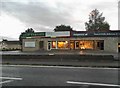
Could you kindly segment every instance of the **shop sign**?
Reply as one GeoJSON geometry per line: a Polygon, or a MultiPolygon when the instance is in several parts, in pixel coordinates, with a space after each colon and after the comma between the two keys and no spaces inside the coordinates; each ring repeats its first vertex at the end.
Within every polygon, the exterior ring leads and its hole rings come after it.
{"type": "Polygon", "coordinates": [[[94,35],[120,35],[120,33],[94,33],[94,35]]]}
{"type": "Polygon", "coordinates": [[[45,36],[45,32],[38,32],[34,33],[26,33],[22,34],[22,38],[30,37],[37,36],[45,36]]]}
{"type": "Polygon", "coordinates": [[[89,34],[85,33],[73,33],[73,36],[87,36],[89,34]]]}
{"type": "Polygon", "coordinates": [[[110,33],[106,32],[108,33],[105,32],[103,33],[72,33],[73,38],[74,37],[87,36],[107,36],[105,37],[110,36],[120,36],[120,33],[112,33],[108,32],[110,33]]]}

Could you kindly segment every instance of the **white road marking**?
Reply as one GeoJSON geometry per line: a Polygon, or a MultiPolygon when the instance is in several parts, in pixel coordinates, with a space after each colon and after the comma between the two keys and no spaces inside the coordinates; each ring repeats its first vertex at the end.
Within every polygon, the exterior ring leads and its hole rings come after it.
{"type": "Polygon", "coordinates": [[[8,81],[4,81],[0,82],[0,84],[7,83],[14,81],[15,80],[6,80],[8,81]]]}
{"type": "Polygon", "coordinates": [[[65,83],[72,84],[77,84],[86,85],[90,85],[103,86],[109,86],[120,87],[120,85],[110,84],[97,83],[93,83],[83,82],[78,82],[72,81],[68,81],[65,83]]]}
{"type": "Polygon", "coordinates": [[[0,79],[7,79],[9,80],[0,82],[0,84],[7,83],[11,82],[15,80],[22,80],[22,78],[17,78],[13,77],[15,78],[11,77],[0,77],[0,79]]]}
{"type": "Polygon", "coordinates": [[[16,80],[22,80],[22,78],[18,78],[14,77],[15,78],[11,77],[0,77],[0,79],[5,79],[16,80]]]}
{"type": "Polygon", "coordinates": [[[94,67],[78,67],[66,66],[43,66],[31,65],[2,65],[2,67],[6,66],[13,67],[32,67],[36,68],[39,67],[37,68],[41,67],[42,69],[42,67],[47,68],[73,68],[86,69],[105,69],[108,70],[106,69],[110,70],[108,69],[113,70],[118,70],[118,68],[104,68],[100,67],[102,68],[98,67],[100,68],[94,67]]]}

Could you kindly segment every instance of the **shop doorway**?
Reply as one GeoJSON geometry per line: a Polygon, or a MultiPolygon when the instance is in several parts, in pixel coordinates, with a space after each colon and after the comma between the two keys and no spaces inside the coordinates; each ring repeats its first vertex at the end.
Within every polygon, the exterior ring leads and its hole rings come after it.
{"type": "Polygon", "coordinates": [[[75,49],[79,49],[79,41],[75,41],[75,49]]]}
{"type": "Polygon", "coordinates": [[[40,41],[39,43],[39,47],[40,49],[44,49],[44,41],[40,41]]]}
{"type": "Polygon", "coordinates": [[[100,43],[101,47],[101,50],[104,50],[104,42],[102,42],[100,43]]]}
{"type": "Polygon", "coordinates": [[[47,50],[51,50],[51,42],[47,42],[49,43],[47,44],[48,46],[47,45],[47,50]]]}
{"type": "Polygon", "coordinates": [[[97,42],[97,46],[100,50],[104,50],[104,42],[105,41],[101,40],[97,42]]]}

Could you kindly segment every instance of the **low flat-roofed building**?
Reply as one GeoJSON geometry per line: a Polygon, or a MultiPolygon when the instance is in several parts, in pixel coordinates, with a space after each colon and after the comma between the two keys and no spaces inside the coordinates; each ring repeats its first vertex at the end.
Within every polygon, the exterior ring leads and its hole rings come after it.
{"type": "Polygon", "coordinates": [[[47,50],[55,50],[53,49],[62,50],[60,49],[65,50],[79,50],[77,49],[82,50],[99,50],[109,52],[116,52],[114,53],[120,52],[120,32],[118,29],[117,31],[101,32],[94,32],[90,33],[86,31],[72,31],[50,32],[38,32],[30,33],[26,33],[22,35],[22,51],[30,51],[47,50]]]}
{"type": "Polygon", "coordinates": [[[3,40],[0,45],[1,46],[1,50],[21,50],[21,46],[19,41],[13,41],[3,40]]]}

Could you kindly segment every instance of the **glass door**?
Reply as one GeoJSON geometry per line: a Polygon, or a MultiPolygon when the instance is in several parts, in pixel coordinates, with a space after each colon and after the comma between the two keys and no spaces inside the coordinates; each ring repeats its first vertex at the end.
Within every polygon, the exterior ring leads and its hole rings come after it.
{"type": "Polygon", "coordinates": [[[79,49],[79,41],[75,41],[75,49],[79,49]]]}
{"type": "Polygon", "coordinates": [[[51,50],[51,42],[47,42],[49,43],[47,44],[48,46],[47,45],[47,50],[51,50]]]}

